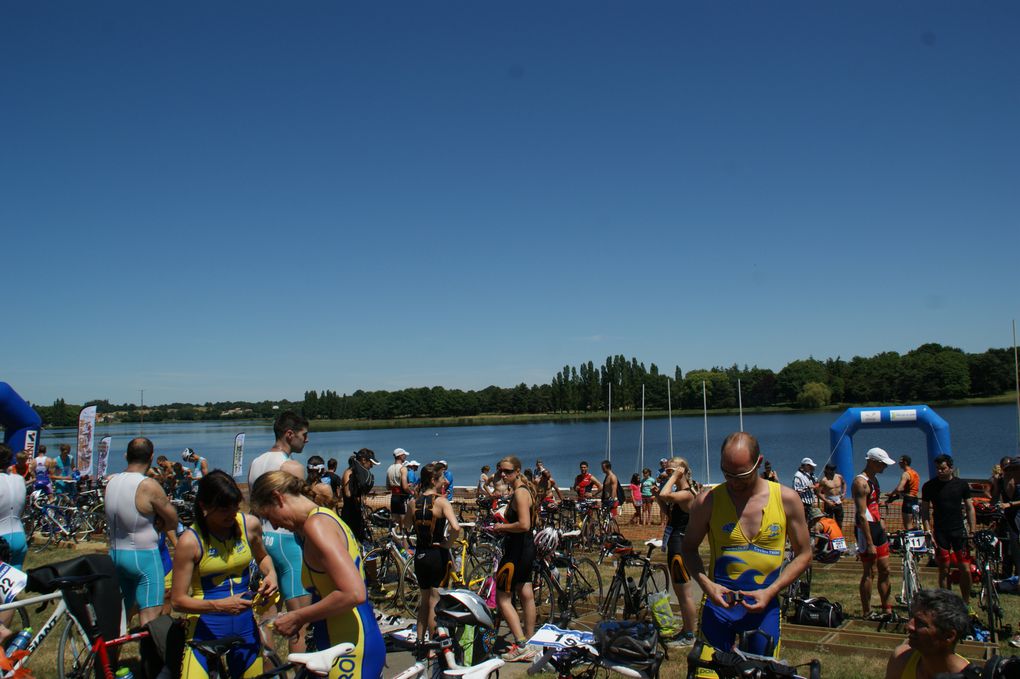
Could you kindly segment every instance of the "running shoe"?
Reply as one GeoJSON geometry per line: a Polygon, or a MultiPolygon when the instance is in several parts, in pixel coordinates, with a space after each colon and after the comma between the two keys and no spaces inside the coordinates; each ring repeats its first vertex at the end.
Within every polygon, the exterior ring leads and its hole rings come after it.
{"type": "Polygon", "coordinates": [[[532,660],[536,657],[536,652],[531,648],[525,645],[521,646],[515,643],[510,648],[506,653],[502,654],[501,659],[507,662],[528,662],[532,660]]]}

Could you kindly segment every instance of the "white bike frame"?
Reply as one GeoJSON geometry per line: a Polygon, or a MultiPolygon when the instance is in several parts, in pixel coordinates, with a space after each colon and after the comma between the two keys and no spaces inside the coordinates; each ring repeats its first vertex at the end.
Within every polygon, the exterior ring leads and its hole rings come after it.
{"type": "Polygon", "coordinates": [[[5,677],[12,676],[31,659],[33,653],[54,629],[62,618],[66,617],[74,622],[81,633],[82,638],[87,638],[84,630],[75,618],[69,614],[67,606],[60,591],[33,597],[6,604],[0,605],[0,612],[32,606],[59,599],[56,609],[43,626],[33,636],[26,648],[28,655],[20,659],[14,666],[12,672],[2,675],[5,677]]]}

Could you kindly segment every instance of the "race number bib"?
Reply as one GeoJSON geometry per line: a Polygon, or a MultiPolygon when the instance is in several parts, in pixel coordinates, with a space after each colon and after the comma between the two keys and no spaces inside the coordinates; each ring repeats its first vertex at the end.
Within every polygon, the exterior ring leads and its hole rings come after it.
{"type": "Polygon", "coordinates": [[[551,624],[546,624],[537,630],[534,636],[528,640],[529,644],[548,647],[564,648],[582,645],[594,646],[595,642],[594,633],[576,630],[565,630],[551,624]]]}
{"type": "Polygon", "coordinates": [[[23,591],[26,587],[28,578],[27,574],[5,563],[0,562],[0,599],[4,603],[11,603],[19,593],[23,591]]]}
{"type": "Polygon", "coordinates": [[[848,550],[847,549],[846,541],[845,537],[839,537],[832,540],[833,548],[836,551],[844,552],[848,550]]]}

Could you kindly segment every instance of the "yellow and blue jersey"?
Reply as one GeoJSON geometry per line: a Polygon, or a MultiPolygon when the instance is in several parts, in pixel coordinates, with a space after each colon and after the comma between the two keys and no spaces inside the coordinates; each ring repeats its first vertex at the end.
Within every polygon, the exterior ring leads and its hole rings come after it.
{"type": "MultiPolygon", "coordinates": [[[[355,650],[352,655],[339,658],[331,669],[329,679],[350,678],[376,679],[382,676],[385,658],[385,644],[378,626],[371,603],[367,600],[353,610],[312,623],[314,640],[317,649],[323,650],[343,642],[355,644],[355,650]]],[[[302,571],[302,584],[311,593],[313,603],[322,600],[338,588],[327,573],[315,570],[304,559],[302,571]]],[[[364,587],[365,574],[358,543],[352,531],[335,512],[318,506],[308,514],[308,520],[317,515],[323,515],[336,522],[346,539],[348,554],[355,564],[361,577],[360,586],[364,587]]]]}

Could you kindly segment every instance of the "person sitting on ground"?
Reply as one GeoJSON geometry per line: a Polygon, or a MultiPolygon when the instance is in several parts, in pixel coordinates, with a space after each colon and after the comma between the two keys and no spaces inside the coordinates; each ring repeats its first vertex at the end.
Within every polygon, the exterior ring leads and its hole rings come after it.
{"type": "Polygon", "coordinates": [[[967,608],[961,597],[950,591],[938,589],[927,589],[916,593],[910,612],[911,616],[906,626],[908,641],[894,650],[888,662],[885,679],[907,679],[930,678],[942,673],[961,673],[970,664],[966,659],[955,653],[956,646],[969,633],[970,621],[967,608]]]}

